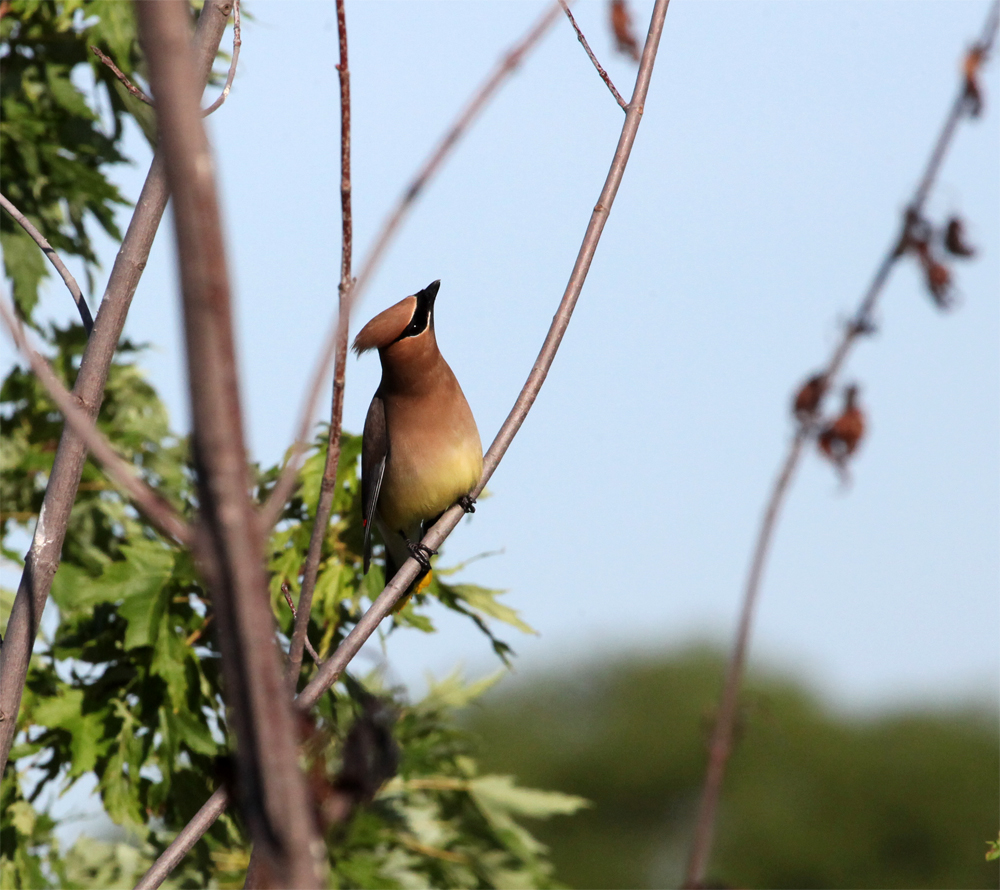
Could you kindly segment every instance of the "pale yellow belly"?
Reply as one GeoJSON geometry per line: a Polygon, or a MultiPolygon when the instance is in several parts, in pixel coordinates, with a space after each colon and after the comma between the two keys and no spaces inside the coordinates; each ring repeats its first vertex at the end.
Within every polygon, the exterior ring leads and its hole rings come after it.
{"type": "Polygon", "coordinates": [[[433,449],[394,447],[386,467],[377,507],[380,515],[387,527],[395,531],[410,529],[416,524],[435,517],[472,489],[478,481],[482,471],[482,458],[481,447],[477,437],[475,441],[462,444],[453,443],[433,449]]]}

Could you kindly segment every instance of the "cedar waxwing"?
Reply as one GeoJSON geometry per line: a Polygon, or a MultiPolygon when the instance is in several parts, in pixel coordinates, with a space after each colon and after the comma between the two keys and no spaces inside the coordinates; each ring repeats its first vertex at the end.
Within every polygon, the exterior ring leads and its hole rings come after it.
{"type": "Polygon", "coordinates": [[[419,543],[425,531],[443,511],[458,501],[468,513],[475,509],[468,496],[482,474],[483,456],[479,433],[470,408],[454,374],[440,352],[435,338],[433,308],[441,281],[435,281],[415,295],[407,297],[370,320],[356,336],[353,347],[357,354],[378,348],[382,371],[381,381],[371,403],[364,426],[362,454],[362,502],[364,533],[364,572],[369,570],[372,546],[372,524],[377,524],[385,545],[387,584],[408,556],[416,557],[427,574],[430,553],[419,543]]]}

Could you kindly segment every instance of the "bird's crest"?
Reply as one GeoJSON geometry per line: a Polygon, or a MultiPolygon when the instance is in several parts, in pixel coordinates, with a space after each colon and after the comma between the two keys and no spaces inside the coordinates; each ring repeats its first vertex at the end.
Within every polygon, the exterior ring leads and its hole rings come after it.
{"type": "Polygon", "coordinates": [[[406,336],[414,336],[433,326],[433,305],[440,286],[440,280],[436,280],[416,294],[405,298],[376,316],[365,325],[355,338],[353,349],[358,355],[372,349],[381,349],[406,336]]]}
{"type": "Polygon", "coordinates": [[[408,296],[371,319],[356,336],[352,348],[359,355],[367,350],[383,348],[394,342],[405,330],[412,318],[417,304],[416,296],[408,296]]]}

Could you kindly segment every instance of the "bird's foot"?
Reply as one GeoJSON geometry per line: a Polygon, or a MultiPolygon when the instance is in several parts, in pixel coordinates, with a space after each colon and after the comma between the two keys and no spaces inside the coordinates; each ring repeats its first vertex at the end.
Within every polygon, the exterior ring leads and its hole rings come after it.
{"type": "Polygon", "coordinates": [[[414,542],[407,539],[406,544],[412,557],[417,561],[425,572],[430,570],[430,557],[438,552],[430,548],[420,542],[414,542]]]}
{"type": "Polygon", "coordinates": [[[466,514],[473,513],[475,512],[475,500],[469,495],[467,494],[460,497],[457,502],[462,508],[466,514]]]}

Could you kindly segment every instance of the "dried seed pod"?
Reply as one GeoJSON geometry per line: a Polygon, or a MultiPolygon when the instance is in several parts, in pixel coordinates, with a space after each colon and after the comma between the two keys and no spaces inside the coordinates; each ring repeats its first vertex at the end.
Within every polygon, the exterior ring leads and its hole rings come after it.
{"type": "Polygon", "coordinates": [[[944,236],[944,244],[947,251],[953,255],[961,257],[973,257],[977,251],[965,240],[965,227],[963,221],[958,217],[952,217],[947,223],[944,236]]]}
{"type": "Polygon", "coordinates": [[[953,305],[952,284],[952,276],[949,268],[936,258],[932,250],[929,238],[914,239],[910,241],[909,247],[916,255],[924,271],[927,288],[938,307],[942,309],[949,309],[953,305]]]}
{"type": "Polygon", "coordinates": [[[939,308],[948,310],[953,305],[952,282],[952,276],[950,270],[943,264],[930,257],[924,265],[928,289],[939,308]]]}
{"type": "Polygon", "coordinates": [[[827,387],[827,377],[821,373],[812,376],[803,383],[794,398],[792,407],[794,416],[803,424],[814,417],[827,387]]]}
{"type": "Polygon", "coordinates": [[[610,19],[617,50],[622,53],[629,56],[637,63],[640,59],[640,48],[633,31],[630,13],[626,4],[625,0],[610,0],[610,19]]]}
{"type": "Polygon", "coordinates": [[[983,108],[983,100],[978,78],[978,74],[984,54],[982,47],[974,46],[967,54],[964,62],[963,69],[965,80],[965,97],[966,107],[971,117],[979,117],[983,108]]]}
{"type": "Polygon", "coordinates": [[[864,434],[865,428],[865,417],[857,403],[858,386],[852,384],[845,391],[844,407],[840,415],[825,427],[818,438],[818,445],[822,453],[836,465],[842,471],[847,460],[856,450],[864,434]]]}

